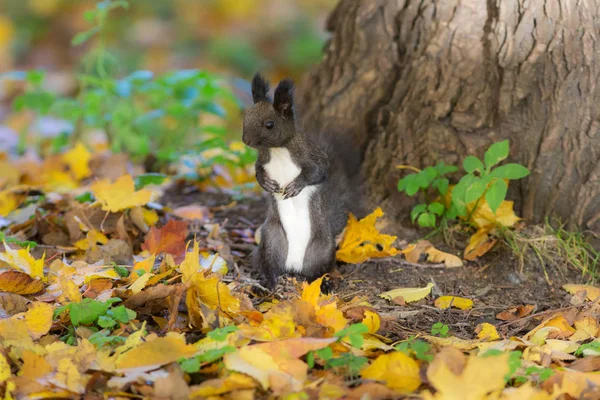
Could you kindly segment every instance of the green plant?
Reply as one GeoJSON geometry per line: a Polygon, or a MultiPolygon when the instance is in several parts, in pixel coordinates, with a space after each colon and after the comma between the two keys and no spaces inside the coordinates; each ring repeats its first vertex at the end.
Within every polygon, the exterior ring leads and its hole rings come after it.
{"type": "Polygon", "coordinates": [[[118,298],[111,298],[104,302],[99,301],[88,298],[84,298],[81,302],[75,302],[59,307],[53,311],[55,318],[68,310],[71,323],[75,326],[86,325],[91,326],[96,324],[103,328],[110,328],[120,323],[127,323],[136,318],[135,311],[128,309],[123,305],[114,307],[113,304],[122,300],[118,298]]]}
{"type": "Polygon", "coordinates": [[[403,342],[398,344],[394,347],[396,351],[399,351],[423,361],[432,361],[434,357],[432,353],[432,349],[429,343],[422,340],[417,340],[413,337],[403,342]]]}
{"type": "Polygon", "coordinates": [[[436,227],[439,219],[453,219],[457,217],[462,217],[469,221],[470,214],[484,198],[494,214],[506,197],[508,186],[505,180],[513,180],[520,179],[529,175],[529,170],[520,164],[512,163],[496,166],[509,156],[509,141],[505,140],[490,146],[485,153],[483,161],[474,156],[467,156],[463,163],[464,174],[452,190],[450,204],[440,199],[447,195],[449,188],[449,182],[445,175],[449,173],[456,172],[458,168],[440,163],[434,167],[428,167],[423,170],[407,175],[398,182],[398,190],[412,196],[422,192],[424,202],[415,206],[411,213],[411,220],[423,227],[436,227]],[[428,195],[433,188],[437,193],[433,200],[428,195]],[[475,204],[469,210],[469,204],[475,204]]]}
{"type": "MultiPolygon", "coordinates": [[[[334,357],[333,351],[331,347],[327,347],[314,351],[307,353],[307,363],[311,369],[315,367],[315,355],[324,361],[324,368],[341,368],[345,370],[346,375],[351,376],[357,376],[360,370],[368,361],[366,357],[354,355],[352,352],[343,353],[338,357],[334,357]]],[[[368,332],[368,327],[361,323],[356,323],[336,333],[334,336],[338,338],[338,342],[348,338],[352,347],[360,349],[364,342],[363,334],[368,332]]]]}
{"type": "Polygon", "coordinates": [[[449,332],[449,327],[441,322],[436,322],[438,323],[433,324],[431,328],[431,334],[433,335],[437,335],[441,337],[447,337],[449,332]]]}
{"type": "MultiPolygon", "coordinates": [[[[94,39],[82,61],[83,72],[78,75],[79,89],[75,97],[58,95],[44,88],[45,76],[44,71],[13,72],[3,75],[10,79],[25,82],[25,92],[14,99],[13,107],[16,111],[29,110],[39,117],[47,115],[66,121],[69,125],[62,134],[53,139],[51,149],[55,152],[63,151],[64,147],[82,139],[87,132],[100,129],[105,133],[112,152],[128,152],[135,159],[141,159],[151,155],[157,159],[159,165],[164,165],[179,159],[183,153],[197,154],[208,150],[220,149],[220,153],[213,157],[199,157],[195,170],[219,164],[234,167],[245,167],[255,162],[256,152],[244,145],[232,150],[228,143],[229,131],[213,121],[225,121],[227,107],[239,110],[240,104],[231,91],[224,79],[205,71],[195,70],[180,70],[156,76],[150,71],[142,70],[135,71],[124,77],[118,78],[119,60],[111,54],[106,45],[105,28],[109,20],[110,13],[120,8],[128,8],[130,2],[122,0],[105,0],[97,3],[94,8],[85,12],[84,18],[92,27],[86,31],[79,33],[71,40],[74,47],[94,39]]],[[[149,176],[146,181],[153,183],[159,180],[158,176],[149,176]]],[[[138,186],[144,182],[135,182],[138,186]]],[[[203,176],[193,176],[197,179],[203,176]]]]}

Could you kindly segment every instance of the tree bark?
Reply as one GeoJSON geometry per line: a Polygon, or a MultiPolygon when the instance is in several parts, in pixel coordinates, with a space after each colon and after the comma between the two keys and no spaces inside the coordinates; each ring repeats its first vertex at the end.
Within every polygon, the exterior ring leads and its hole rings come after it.
{"type": "Polygon", "coordinates": [[[421,168],[442,161],[459,166],[466,155],[481,156],[492,143],[509,138],[511,150],[510,159],[531,169],[530,177],[511,183],[508,199],[515,201],[515,211],[529,222],[542,222],[546,216],[557,216],[575,226],[600,232],[600,91],[596,84],[600,81],[600,0],[342,0],[330,16],[327,26],[333,35],[326,46],[323,59],[302,82],[299,99],[306,129],[319,129],[341,132],[363,150],[362,168],[370,187],[369,198],[372,206],[382,206],[395,222],[405,218],[412,202],[396,190],[397,181],[407,173],[396,169],[395,165],[406,164],[421,168]]]}

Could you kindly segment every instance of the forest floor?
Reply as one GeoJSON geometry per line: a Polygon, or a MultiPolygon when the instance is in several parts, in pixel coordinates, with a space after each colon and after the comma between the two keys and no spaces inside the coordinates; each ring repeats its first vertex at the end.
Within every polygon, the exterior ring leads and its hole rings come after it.
{"type": "MultiPolygon", "coordinates": [[[[380,313],[383,323],[380,332],[395,341],[430,333],[432,325],[439,322],[448,326],[453,334],[465,340],[477,337],[476,326],[485,322],[495,325],[503,337],[517,336],[535,327],[544,316],[557,310],[571,309],[570,295],[561,288],[564,284],[585,282],[586,278],[580,272],[566,266],[559,268],[551,266],[542,267],[536,259],[529,259],[521,265],[513,251],[507,245],[500,245],[474,262],[466,262],[464,267],[448,268],[441,264],[423,263],[410,263],[401,256],[375,259],[356,265],[337,262],[337,268],[328,275],[335,295],[342,302],[348,302],[357,297],[367,301],[380,313]],[[450,308],[441,311],[433,305],[433,300],[425,299],[399,307],[380,297],[380,293],[397,288],[418,288],[426,286],[430,282],[435,284],[432,292],[435,297],[450,295],[473,299],[475,305],[467,312],[450,308]],[[529,318],[507,321],[497,319],[495,315],[512,308],[525,305],[533,306],[529,318]]],[[[216,210],[212,223],[216,223],[226,230],[255,230],[263,221],[266,213],[265,202],[259,197],[237,201],[226,194],[196,192],[192,187],[180,187],[176,190],[168,193],[159,201],[166,206],[173,208],[193,204],[204,205],[216,210]]],[[[228,237],[240,272],[245,278],[258,279],[258,272],[252,270],[250,253],[255,246],[240,236],[233,235],[228,237]]],[[[274,295],[280,299],[295,295],[290,277],[282,277],[274,295]],[[286,288],[292,288],[292,293],[286,293],[286,288]]],[[[449,252],[454,251],[439,237],[431,240],[436,246],[449,252]]],[[[399,236],[398,242],[406,242],[399,236]]]]}

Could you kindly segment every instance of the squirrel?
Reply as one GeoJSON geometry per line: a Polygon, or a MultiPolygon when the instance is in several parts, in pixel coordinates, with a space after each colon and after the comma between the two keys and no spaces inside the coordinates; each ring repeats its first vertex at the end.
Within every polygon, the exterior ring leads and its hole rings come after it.
{"type": "Polygon", "coordinates": [[[289,79],[282,80],[275,89],[273,101],[269,96],[269,83],[257,72],[252,81],[252,96],[254,104],[248,108],[244,116],[242,141],[248,146],[258,150],[258,156],[255,166],[257,183],[270,195],[266,219],[260,229],[261,240],[252,257],[253,268],[261,273],[260,282],[265,288],[274,289],[279,276],[288,273],[312,281],[331,271],[335,265],[336,236],[340,234],[346,225],[349,212],[360,212],[361,204],[357,182],[359,161],[357,151],[341,142],[337,143],[334,135],[314,134],[308,135],[297,125],[294,104],[294,82],[289,79]]]}

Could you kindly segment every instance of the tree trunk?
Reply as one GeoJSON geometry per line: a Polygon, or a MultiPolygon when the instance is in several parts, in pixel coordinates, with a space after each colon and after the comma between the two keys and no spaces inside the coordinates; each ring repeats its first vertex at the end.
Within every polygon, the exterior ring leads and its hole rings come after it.
{"type": "Polygon", "coordinates": [[[468,0],[342,0],[330,16],[327,28],[333,33],[321,62],[302,82],[299,99],[305,128],[341,131],[361,148],[363,155],[363,170],[369,183],[371,206],[381,206],[395,222],[405,218],[411,202],[396,190],[397,181],[406,173],[394,167],[401,163],[421,168],[441,161],[459,166],[467,154],[480,156],[494,142],[510,138],[511,160],[527,166],[532,174],[525,179],[511,183],[508,198],[515,201],[515,211],[529,222],[542,222],[546,216],[557,216],[573,225],[600,232],[600,91],[596,84],[600,81],[600,0],[468,0]]]}

